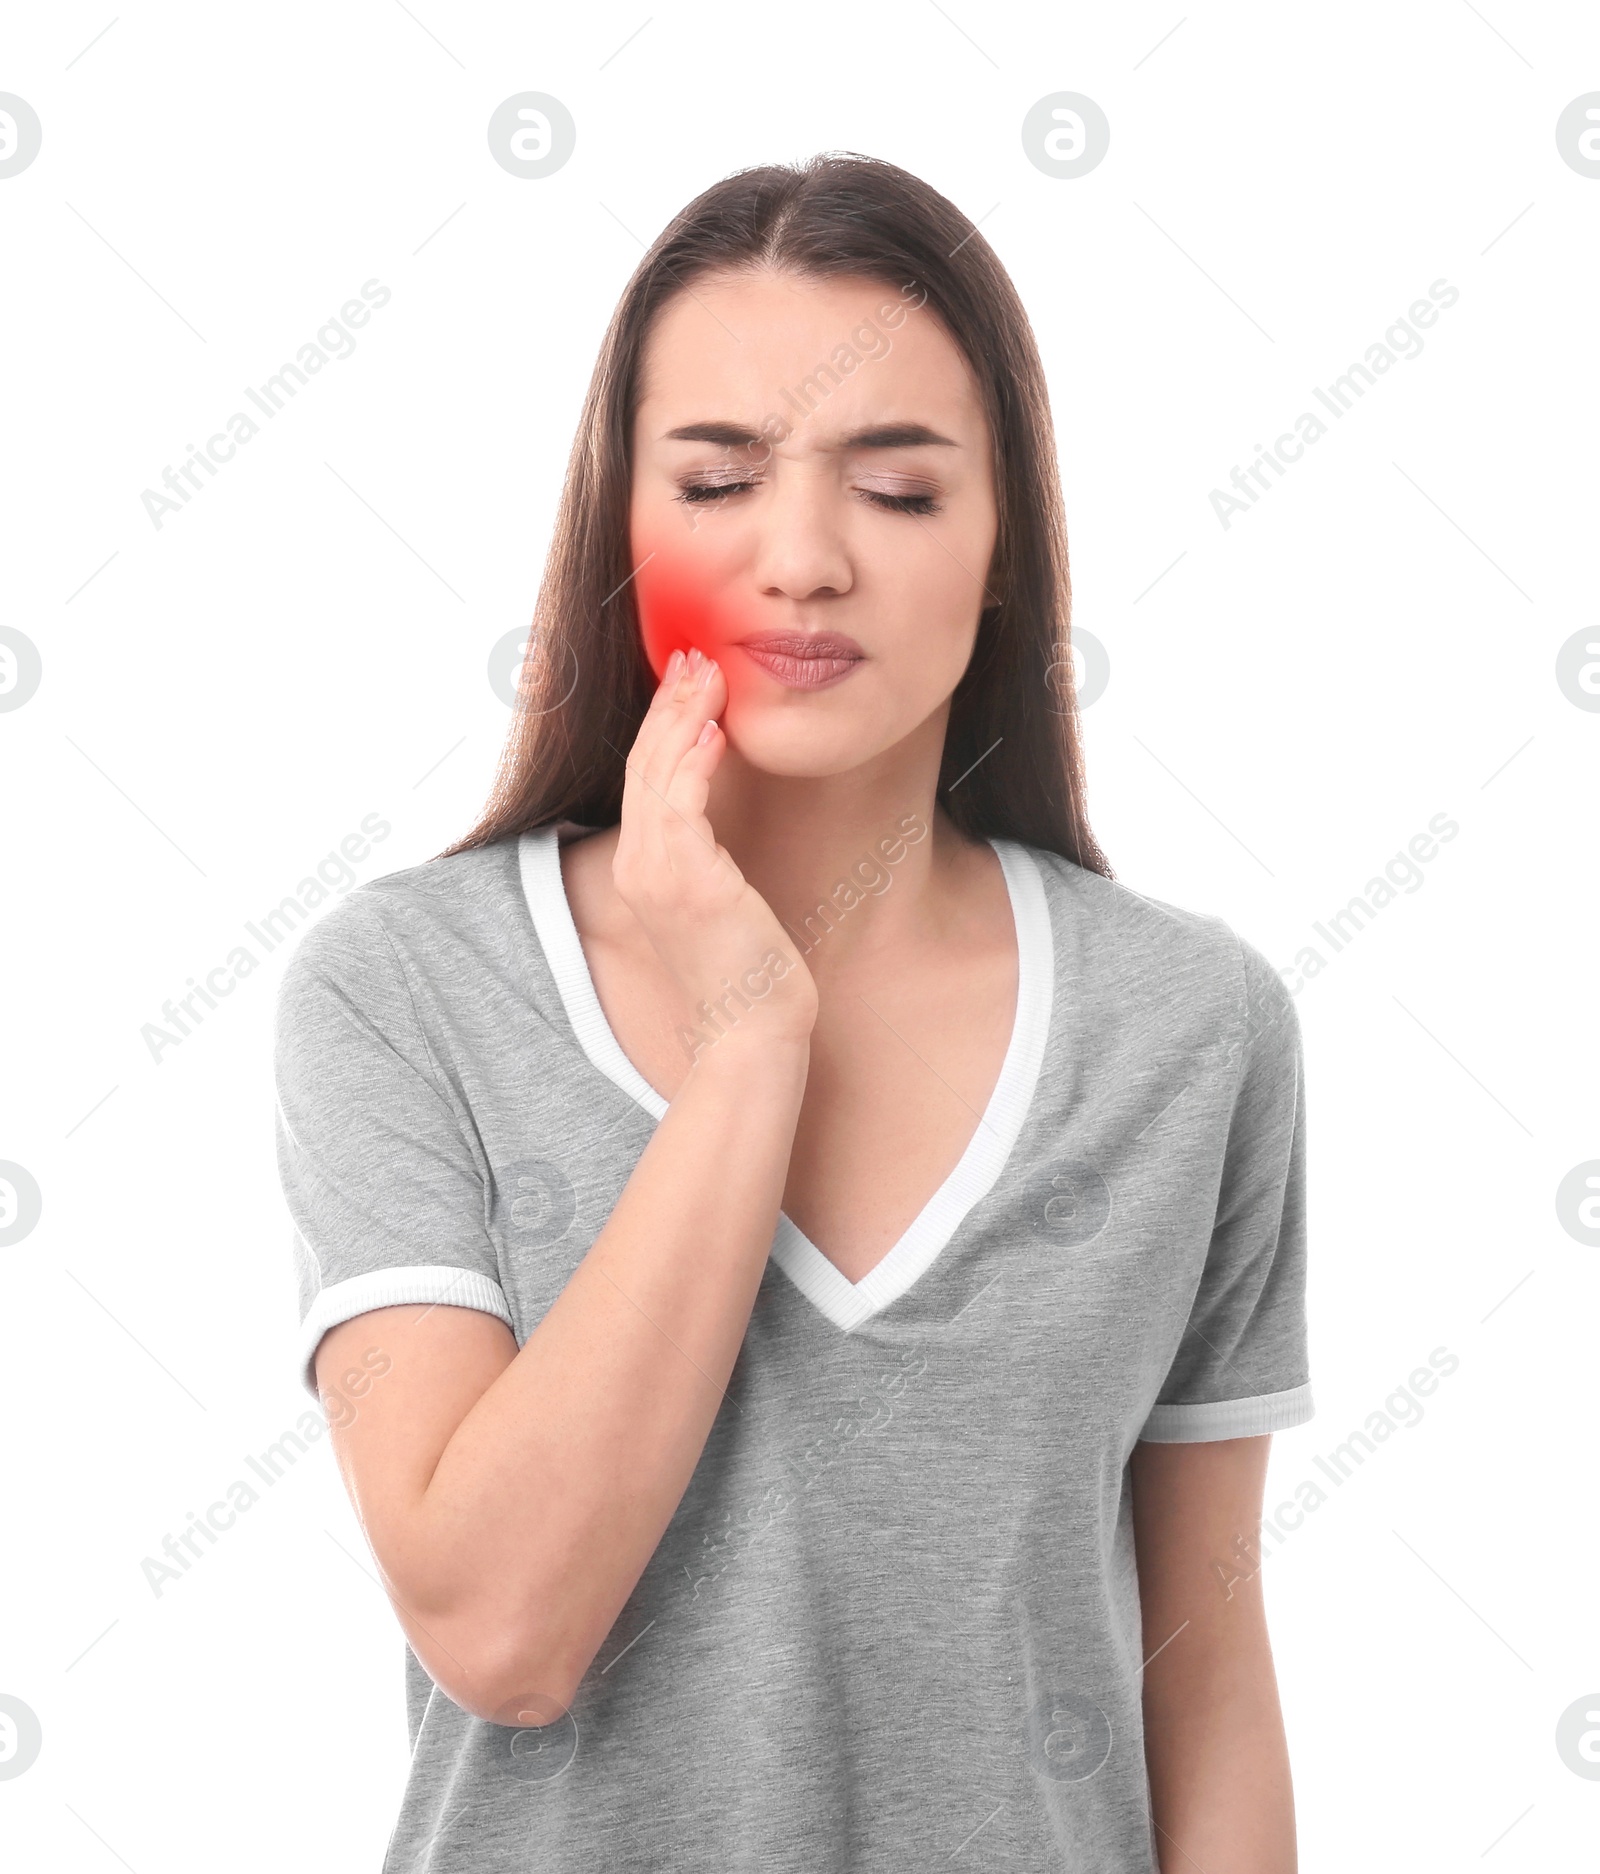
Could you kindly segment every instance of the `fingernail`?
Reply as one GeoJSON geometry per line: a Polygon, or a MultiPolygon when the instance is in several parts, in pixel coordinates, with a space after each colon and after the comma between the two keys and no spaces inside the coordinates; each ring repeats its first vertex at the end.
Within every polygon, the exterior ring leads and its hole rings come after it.
{"type": "Polygon", "coordinates": [[[717,731],[718,726],[714,718],[709,720],[704,724],[697,740],[697,745],[703,745],[709,742],[717,731]]]}
{"type": "Polygon", "coordinates": [[[685,667],[685,657],[681,649],[674,649],[667,660],[664,670],[662,681],[669,682],[678,677],[685,667]]]}
{"type": "Polygon", "coordinates": [[[704,658],[696,675],[693,687],[697,690],[707,687],[717,667],[715,660],[704,658]]]}
{"type": "Polygon", "coordinates": [[[690,650],[688,661],[688,668],[691,673],[697,672],[705,661],[702,653],[697,646],[690,650]]]}

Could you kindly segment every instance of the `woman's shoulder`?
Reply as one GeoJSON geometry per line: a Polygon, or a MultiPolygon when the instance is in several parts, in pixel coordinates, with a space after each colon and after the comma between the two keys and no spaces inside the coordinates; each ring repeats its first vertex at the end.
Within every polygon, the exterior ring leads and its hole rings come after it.
{"type": "Polygon", "coordinates": [[[285,975],[311,972],[341,981],[374,980],[392,974],[401,956],[421,963],[445,959],[489,930],[505,931],[507,914],[517,912],[521,895],[520,840],[516,837],[429,859],[352,887],[300,934],[285,975]]]}
{"type": "Polygon", "coordinates": [[[1053,905],[1071,908],[1092,923],[1104,927],[1121,937],[1140,936],[1153,943],[1181,944],[1212,937],[1227,924],[1216,914],[1183,906],[1138,890],[1124,881],[1089,869],[1055,851],[1020,842],[1002,842],[1027,855],[1039,873],[1053,905]]]}
{"type": "Polygon", "coordinates": [[[1176,904],[1084,867],[1054,851],[1021,844],[1039,874],[1055,925],[1072,932],[1078,967],[1093,963],[1123,978],[1134,977],[1153,991],[1163,987],[1176,997],[1188,997],[1206,985],[1228,1000],[1250,1005],[1288,995],[1279,972],[1262,950],[1221,914],[1176,904]]]}

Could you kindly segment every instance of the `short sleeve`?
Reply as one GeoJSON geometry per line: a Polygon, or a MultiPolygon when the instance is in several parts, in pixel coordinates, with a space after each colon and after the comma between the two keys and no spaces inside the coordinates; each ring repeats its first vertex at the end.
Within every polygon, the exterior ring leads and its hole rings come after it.
{"type": "Polygon", "coordinates": [[[442,1088],[396,947],[379,913],[352,895],[304,934],[279,983],[273,1038],[276,1149],[281,1186],[294,1227],[293,1250],[299,1297],[298,1370],[303,1384],[316,1397],[314,1352],[327,1330],[370,1309],[416,1302],[476,1307],[513,1325],[485,1215],[485,1184],[460,1114],[442,1088]]]}
{"type": "Polygon", "coordinates": [[[1307,1354],[1304,1064],[1300,1027],[1292,996],[1262,952],[1238,939],[1243,971],[1238,1023],[1226,1062],[1237,1076],[1215,1216],[1204,1268],[1175,1357],[1140,1437],[1151,1442],[1194,1442],[1266,1434],[1299,1425],[1313,1416],[1307,1354]]]}

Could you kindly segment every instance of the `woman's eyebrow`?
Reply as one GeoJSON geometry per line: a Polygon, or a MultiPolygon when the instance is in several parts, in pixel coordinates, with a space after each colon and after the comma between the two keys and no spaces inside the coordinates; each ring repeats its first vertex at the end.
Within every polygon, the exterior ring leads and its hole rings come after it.
{"type": "MultiPolygon", "coordinates": [[[[920,423],[902,422],[875,425],[853,432],[831,446],[838,449],[883,449],[930,445],[960,447],[955,441],[920,423]]],[[[733,422],[708,421],[684,425],[666,433],[665,439],[709,443],[729,447],[744,447],[762,440],[762,433],[733,422]]]]}

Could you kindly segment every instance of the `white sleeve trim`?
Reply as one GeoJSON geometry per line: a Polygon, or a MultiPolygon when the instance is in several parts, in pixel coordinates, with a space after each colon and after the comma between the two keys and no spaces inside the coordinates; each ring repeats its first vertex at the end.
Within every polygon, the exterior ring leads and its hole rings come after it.
{"type": "Polygon", "coordinates": [[[379,1269],[327,1286],[316,1297],[301,1326],[298,1344],[302,1382],[314,1397],[318,1397],[314,1359],[319,1342],[328,1331],[350,1319],[377,1308],[414,1303],[433,1303],[478,1309],[495,1315],[515,1331],[510,1309],[500,1284],[479,1272],[446,1265],[411,1265],[379,1269]]]}
{"type": "Polygon", "coordinates": [[[1174,1403],[1155,1405],[1139,1435],[1142,1441],[1169,1443],[1199,1442],[1269,1434],[1304,1424],[1315,1414],[1309,1382],[1297,1388],[1239,1399],[1194,1404],[1174,1403]]]}

